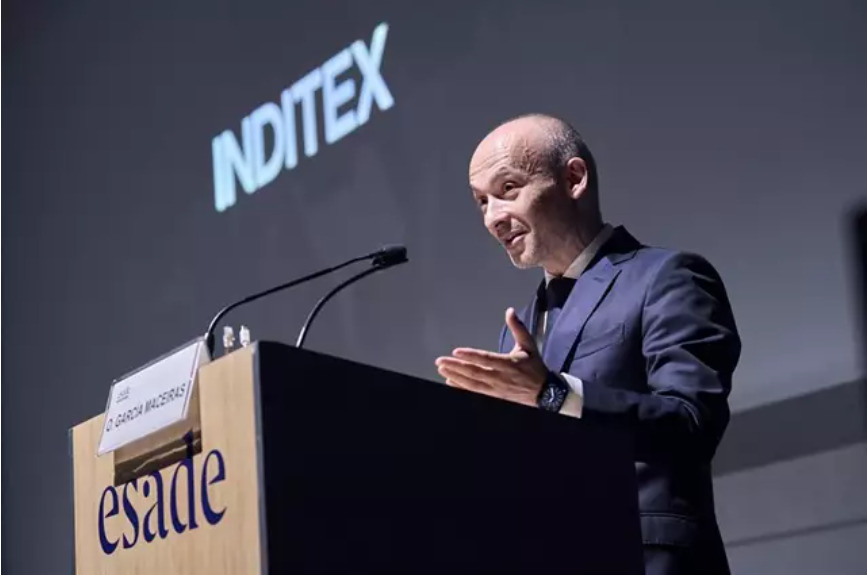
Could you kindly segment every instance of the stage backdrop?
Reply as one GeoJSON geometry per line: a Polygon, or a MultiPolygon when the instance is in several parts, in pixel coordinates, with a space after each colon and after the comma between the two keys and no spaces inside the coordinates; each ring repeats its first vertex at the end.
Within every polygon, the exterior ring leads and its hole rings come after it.
{"type": "MultiPolygon", "coordinates": [[[[367,279],[330,302],[307,338],[312,349],[436,380],[433,359],[459,345],[494,348],[505,308],[525,304],[541,272],[516,270],[484,229],[467,184],[467,163],[476,144],[498,121],[533,110],[563,116],[583,132],[599,163],[603,215],[647,243],[701,252],[719,268],[729,290],[745,346],[731,401],[736,412],[852,380],[864,372],[861,295],[856,296],[846,225],[851,211],[864,205],[865,6],[859,2],[485,2],[15,2],[7,5],[3,25],[4,217],[2,258],[6,265],[2,430],[4,503],[3,571],[52,572],[69,570],[72,530],[66,428],[102,411],[111,379],[203,332],[213,312],[230,300],[389,243],[407,244],[411,263],[367,279]]],[[[250,326],[254,338],[293,341],[312,304],[340,279],[336,275],[236,311],[225,322],[250,326]]]]}

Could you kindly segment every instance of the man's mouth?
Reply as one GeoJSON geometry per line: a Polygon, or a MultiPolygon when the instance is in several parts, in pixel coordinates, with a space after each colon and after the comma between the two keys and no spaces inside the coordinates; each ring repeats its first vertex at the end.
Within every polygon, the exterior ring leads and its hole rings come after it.
{"type": "Polygon", "coordinates": [[[503,238],[503,243],[506,248],[511,248],[521,239],[528,233],[524,232],[514,232],[516,233],[511,233],[503,238]]]}

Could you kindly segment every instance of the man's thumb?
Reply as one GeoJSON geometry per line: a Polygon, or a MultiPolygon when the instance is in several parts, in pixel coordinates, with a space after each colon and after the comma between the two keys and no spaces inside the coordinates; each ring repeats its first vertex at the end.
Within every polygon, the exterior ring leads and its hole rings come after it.
{"type": "Polygon", "coordinates": [[[532,350],[536,348],[535,342],[532,336],[521,320],[520,320],[512,307],[506,310],[506,323],[514,338],[516,345],[520,348],[526,350],[532,350]]]}

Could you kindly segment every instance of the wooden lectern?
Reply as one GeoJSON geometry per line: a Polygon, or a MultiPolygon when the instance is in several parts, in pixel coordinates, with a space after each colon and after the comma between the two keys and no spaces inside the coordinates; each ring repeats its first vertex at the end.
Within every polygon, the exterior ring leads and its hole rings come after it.
{"type": "Polygon", "coordinates": [[[174,446],[186,447],[169,463],[153,460],[161,467],[121,482],[119,453],[95,456],[104,416],[100,415],[71,428],[76,573],[643,573],[635,474],[629,433],[615,422],[559,416],[368,366],[275,343],[259,342],[212,362],[199,370],[194,423],[187,432],[174,431],[174,446]]]}

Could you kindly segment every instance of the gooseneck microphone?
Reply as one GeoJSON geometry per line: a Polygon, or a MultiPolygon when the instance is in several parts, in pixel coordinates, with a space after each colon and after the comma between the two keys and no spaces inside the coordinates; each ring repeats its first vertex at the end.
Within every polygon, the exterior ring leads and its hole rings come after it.
{"type": "Polygon", "coordinates": [[[370,268],[349,278],[334,288],[318,301],[309,314],[299,333],[296,343],[296,348],[302,348],[309,329],[317,315],[326,303],[334,296],[343,289],[361,279],[374,273],[408,261],[406,247],[396,245],[384,247],[372,260],[370,268]]]}
{"type": "MultiPolygon", "coordinates": [[[[334,272],[360,261],[371,260],[371,268],[361,275],[357,275],[328,295],[328,297],[350,282],[367,275],[407,260],[405,246],[390,245],[372,253],[350,259],[342,263],[299,278],[244,297],[227,305],[218,311],[209,323],[205,336],[206,345],[211,358],[214,358],[214,332],[219,321],[232,310],[240,306],[257,300],[277,292],[281,291],[334,272]]],[[[327,298],[323,298],[317,306],[321,306],[327,298]]],[[[310,315],[304,327],[309,324],[312,319],[310,315]]]]}

